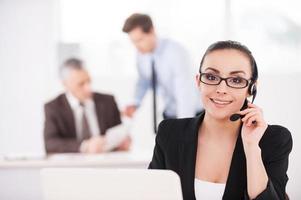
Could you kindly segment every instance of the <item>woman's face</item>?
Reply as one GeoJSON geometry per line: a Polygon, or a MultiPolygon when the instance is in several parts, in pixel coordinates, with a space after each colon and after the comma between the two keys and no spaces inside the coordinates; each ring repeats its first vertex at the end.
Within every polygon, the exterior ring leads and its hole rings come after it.
{"type": "MultiPolygon", "coordinates": [[[[234,113],[240,110],[245,100],[248,95],[248,87],[238,89],[227,86],[225,81],[221,81],[220,85],[208,85],[204,83],[199,81],[199,74],[197,78],[198,85],[201,92],[201,97],[203,104],[204,108],[208,114],[217,119],[223,120],[228,119],[234,113]]],[[[244,53],[234,49],[225,49],[223,50],[216,50],[210,53],[205,57],[201,70],[202,73],[208,73],[219,76],[223,78],[232,77],[238,77],[243,78],[249,80],[252,74],[251,70],[251,66],[249,58],[244,53]]]]}

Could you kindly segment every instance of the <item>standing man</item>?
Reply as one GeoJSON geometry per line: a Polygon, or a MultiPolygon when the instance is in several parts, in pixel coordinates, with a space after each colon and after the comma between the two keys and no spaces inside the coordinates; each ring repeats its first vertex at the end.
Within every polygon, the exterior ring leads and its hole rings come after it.
{"type": "MultiPolygon", "coordinates": [[[[106,144],[105,136],[103,137],[108,129],[121,124],[120,113],[114,98],[112,95],[96,93],[91,91],[91,80],[88,71],[85,69],[81,60],[75,58],[71,58],[64,63],[61,69],[61,79],[66,91],[65,93],[61,94],[53,100],[49,102],[45,105],[45,115],[44,138],[46,150],[47,153],[64,153],[71,152],[94,153],[102,153],[106,144]]],[[[117,148],[119,150],[128,150],[130,145],[130,138],[126,137],[117,148]]]]}
{"type": "Polygon", "coordinates": [[[195,116],[201,109],[198,101],[196,87],[192,81],[191,65],[188,54],[182,46],[174,41],[167,39],[159,38],[156,33],[151,19],[148,15],[136,13],[127,18],[125,22],[122,30],[129,35],[129,38],[137,49],[137,63],[139,78],[137,82],[133,104],[126,107],[124,114],[129,117],[132,117],[136,110],[138,109],[147,90],[151,88],[153,92],[153,106],[154,130],[156,133],[157,121],[156,116],[157,102],[156,98],[158,93],[162,95],[165,105],[163,116],[164,119],[169,118],[179,118],[195,116]]]}

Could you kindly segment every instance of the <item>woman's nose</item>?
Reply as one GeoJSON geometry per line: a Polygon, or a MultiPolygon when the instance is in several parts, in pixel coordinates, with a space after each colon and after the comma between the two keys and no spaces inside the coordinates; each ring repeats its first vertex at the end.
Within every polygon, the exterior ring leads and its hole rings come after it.
{"type": "Polygon", "coordinates": [[[216,91],[218,94],[222,93],[223,94],[227,94],[228,87],[225,80],[222,80],[219,85],[217,85],[216,91]]]}

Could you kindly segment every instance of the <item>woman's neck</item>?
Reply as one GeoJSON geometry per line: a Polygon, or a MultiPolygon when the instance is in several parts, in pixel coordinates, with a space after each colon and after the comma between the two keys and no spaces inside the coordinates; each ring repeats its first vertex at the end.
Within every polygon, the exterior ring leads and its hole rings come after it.
{"type": "Polygon", "coordinates": [[[217,119],[211,116],[207,113],[205,113],[204,119],[200,129],[204,135],[212,137],[221,139],[224,138],[236,138],[239,132],[239,130],[238,132],[241,123],[240,120],[233,122],[228,119],[217,119]]]}

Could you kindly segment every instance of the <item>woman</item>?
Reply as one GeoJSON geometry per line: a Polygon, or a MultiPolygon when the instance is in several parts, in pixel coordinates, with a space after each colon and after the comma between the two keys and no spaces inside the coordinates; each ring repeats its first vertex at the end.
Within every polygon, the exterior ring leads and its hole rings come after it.
{"type": "Polygon", "coordinates": [[[258,106],[248,102],[247,98],[252,96],[254,101],[258,74],[256,63],[251,53],[246,46],[234,41],[221,41],[211,45],[204,54],[196,80],[200,92],[204,110],[200,115],[194,118],[164,120],[160,123],[152,160],[149,166],[150,169],[169,169],[174,171],[180,176],[184,200],[197,199],[212,200],[216,199],[233,200],[247,199],[270,200],[285,199],[286,194],[285,189],[287,181],[288,156],[292,148],[292,140],[290,132],[284,127],[277,125],[269,125],[265,122],[262,111],[258,106]],[[231,119],[233,114],[238,114],[240,120],[231,119]]]}

